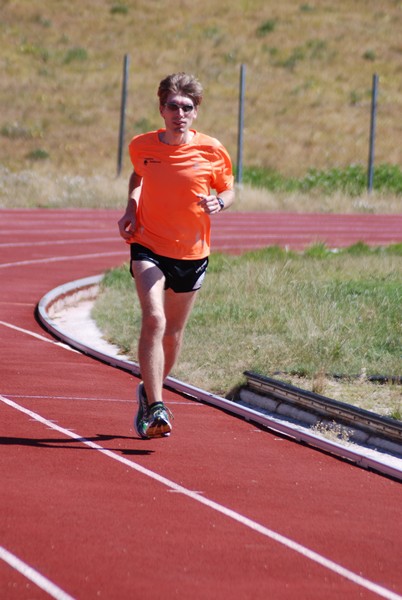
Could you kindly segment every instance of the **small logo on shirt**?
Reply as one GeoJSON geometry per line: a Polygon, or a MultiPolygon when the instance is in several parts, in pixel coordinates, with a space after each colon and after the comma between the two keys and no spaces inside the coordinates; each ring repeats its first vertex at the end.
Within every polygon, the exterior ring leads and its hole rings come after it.
{"type": "Polygon", "coordinates": [[[145,166],[148,165],[149,163],[153,164],[157,164],[161,163],[161,161],[156,159],[152,157],[145,157],[143,163],[145,166]]]}

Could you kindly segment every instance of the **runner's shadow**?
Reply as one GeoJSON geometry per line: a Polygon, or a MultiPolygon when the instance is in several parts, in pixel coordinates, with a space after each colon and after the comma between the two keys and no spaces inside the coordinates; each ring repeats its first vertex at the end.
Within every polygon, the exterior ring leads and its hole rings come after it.
{"type": "Polygon", "coordinates": [[[0,445],[6,445],[27,446],[37,448],[53,449],[96,450],[100,449],[118,453],[125,455],[149,455],[153,453],[153,450],[138,449],[117,447],[118,448],[112,448],[101,446],[101,442],[116,440],[137,440],[133,437],[101,434],[90,437],[79,437],[71,439],[67,438],[57,439],[59,438],[32,438],[12,437],[0,436],[0,445]],[[90,442],[95,444],[99,444],[102,448],[97,448],[85,443],[90,442]]]}

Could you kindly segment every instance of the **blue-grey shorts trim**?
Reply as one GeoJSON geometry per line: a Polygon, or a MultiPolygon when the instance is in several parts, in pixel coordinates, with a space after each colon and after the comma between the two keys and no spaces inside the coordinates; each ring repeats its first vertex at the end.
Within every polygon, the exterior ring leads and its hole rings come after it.
{"type": "Polygon", "coordinates": [[[131,254],[130,269],[131,275],[134,277],[131,265],[131,261],[149,261],[155,264],[162,272],[165,278],[165,289],[171,289],[177,293],[182,293],[196,291],[200,289],[206,274],[209,260],[208,257],[195,260],[190,260],[176,259],[159,255],[144,246],[137,243],[130,244],[130,256],[131,254]]]}

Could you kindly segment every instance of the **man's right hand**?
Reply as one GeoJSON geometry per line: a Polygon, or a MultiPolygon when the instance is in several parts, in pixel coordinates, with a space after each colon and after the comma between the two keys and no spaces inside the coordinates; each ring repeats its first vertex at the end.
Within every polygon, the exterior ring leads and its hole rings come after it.
{"type": "Polygon", "coordinates": [[[131,242],[135,231],[136,219],[135,215],[130,215],[126,213],[118,222],[119,232],[121,236],[127,243],[131,242]]]}

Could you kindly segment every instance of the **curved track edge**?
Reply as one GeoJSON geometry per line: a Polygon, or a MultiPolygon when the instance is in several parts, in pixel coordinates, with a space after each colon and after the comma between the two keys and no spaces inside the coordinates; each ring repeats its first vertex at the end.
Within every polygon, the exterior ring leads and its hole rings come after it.
{"type": "MultiPolygon", "coordinates": [[[[356,449],[351,449],[330,440],[323,439],[301,429],[295,425],[280,422],[257,410],[239,405],[231,401],[169,376],[165,382],[165,387],[199,402],[203,402],[272,431],[314,448],[330,454],[361,467],[402,481],[402,471],[395,466],[387,464],[365,454],[356,449]]],[[[140,371],[138,363],[96,349],[65,331],[49,315],[49,310],[51,306],[73,294],[98,286],[103,278],[103,274],[66,283],[51,290],[41,298],[37,305],[37,317],[42,326],[57,339],[77,350],[112,367],[121,369],[135,376],[140,378],[140,371]]]]}

